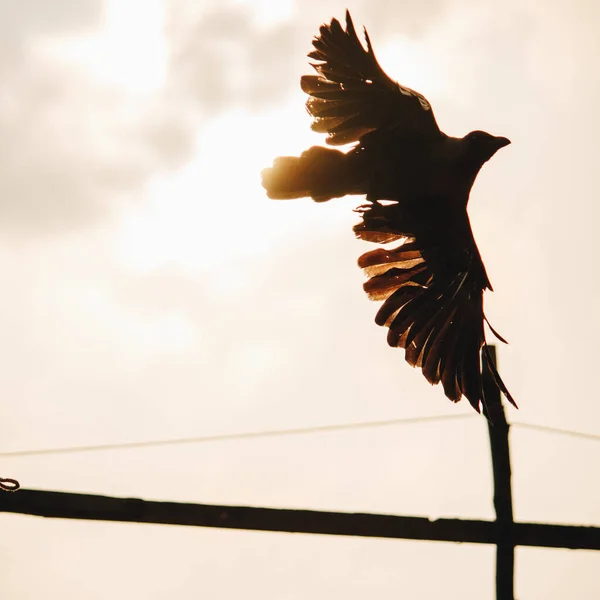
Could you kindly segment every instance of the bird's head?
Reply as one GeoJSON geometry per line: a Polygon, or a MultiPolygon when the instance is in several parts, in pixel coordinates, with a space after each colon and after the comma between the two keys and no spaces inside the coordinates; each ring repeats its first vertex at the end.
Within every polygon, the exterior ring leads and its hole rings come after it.
{"type": "Polygon", "coordinates": [[[487,161],[500,149],[511,143],[510,140],[504,137],[497,137],[483,131],[477,130],[469,133],[463,138],[466,145],[466,152],[469,158],[475,163],[479,163],[480,166],[487,161]]]}

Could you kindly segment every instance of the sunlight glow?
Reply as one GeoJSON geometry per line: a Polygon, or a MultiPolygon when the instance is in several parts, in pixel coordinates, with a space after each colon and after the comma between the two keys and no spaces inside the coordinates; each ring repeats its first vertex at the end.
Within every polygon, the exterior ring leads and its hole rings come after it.
{"type": "MultiPolygon", "coordinates": [[[[268,200],[260,183],[260,170],[270,165],[277,154],[297,154],[310,145],[317,142],[302,111],[302,101],[295,101],[287,108],[256,115],[243,111],[228,112],[207,123],[198,137],[196,156],[179,171],[156,180],[149,186],[148,198],[143,207],[132,213],[124,220],[119,241],[119,257],[129,268],[138,271],[146,271],[172,264],[195,271],[218,266],[234,258],[263,253],[275,246],[274,241],[286,235],[286,216],[294,215],[294,227],[302,227],[303,215],[310,219],[317,218],[313,205],[309,200],[278,203],[268,200]]],[[[322,210],[319,214],[321,222],[328,211],[322,210]]]]}
{"type": "Polygon", "coordinates": [[[430,100],[429,95],[434,96],[441,93],[446,86],[446,75],[434,66],[440,63],[431,56],[430,46],[422,40],[415,40],[399,37],[377,47],[376,52],[377,58],[385,72],[394,80],[398,81],[402,84],[417,91],[430,100]]]}
{"type": "Polygon", "coordinates": [[[289,20],[293,13],[295,6],[294,0],[277,0],[276,2],[272,0],[235,0],[238,5],[251,5],[252,14],[254,15],[254,22],[257,27],[266,28],[274,26],[283,21],[289,20]]]}
{"type": "Polygon", "coordinates": [[[131,92],[148,93],[160,88],[164,84],[166,72],[166,43],[163,32],[164,22],[164,0],[106,0],[103,27],[96,35],[68,36],[46,40],[38,49],[43,53],[55,59],[82,67],[89,76],[99,83],[117,86],[131,92]]]}
{"type": "MultiPolygon", "coordinates": [[[[148,186],[144,204],[129,213],[123,222],[118,242],[118,258],[129,269],[140,272],[173,265],[196,272],[210,269],[217,274],[219,266],[236,259],[277,251],[290,233],[303,229],[306,242],[322,227],[335,232],[331,222],[348,224],[349,212],[343,201],[319,206],[318,211],[310,200],[274,202],[267,199],[260,182],[260,171],[271,165],[274,158],[280,155],[297,155],[310,146],[325,143],[324,137],[311,131],[309,117],[304,109],[305,95],[298,89],[289,95],[285,105],[260,114],[238,109],[222,113],[203,123],[197,139],[194,157],[178,171],[157,177],[148,186]]],[[[379,56],[385,68],[404,83],[426,93],[434,91],[444,81],[417,57],[423,56],[421,45],[406,39],[399,39],[382,47],[379,56]]],[[[223,285],[232,289],[223,291],[234,293],[248,274],[243,272],[234,279],[224,276],[223,285]]],[[[347,201],[353,209],[360,202],[355,198],[347,201]]],[[[283,19],[292,8],[288,7],[280,10],[283,19]]]]}

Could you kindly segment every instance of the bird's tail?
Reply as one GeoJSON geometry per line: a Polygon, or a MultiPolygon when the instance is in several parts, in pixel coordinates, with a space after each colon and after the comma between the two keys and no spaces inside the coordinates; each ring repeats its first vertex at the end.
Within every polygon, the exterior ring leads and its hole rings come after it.
{"type": "Polygon", "coordinates": [[[262,170],[262,185],[266,189],[268,197],[272,199],[289,199],[309,197],[318,202],[326,201],[337,197],[360,192],[356,185],[356,170],[352,168],[350,157],[341,151],[318,146],[310,148],[299,157],[280,157],[274,160],[273,167],[262,170]]]}

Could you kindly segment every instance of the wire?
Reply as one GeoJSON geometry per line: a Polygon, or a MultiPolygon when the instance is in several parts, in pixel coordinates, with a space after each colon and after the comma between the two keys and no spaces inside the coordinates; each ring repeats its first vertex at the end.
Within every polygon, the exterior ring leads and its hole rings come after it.
{"type": "MultiPolygon", "coordinates": [[[[82,446],[76,446],[31,450],[0,452],[0,458],[58,454],[66,454],[96,451],[140,448],[230,441],[292,435],[299,435],[363,429],[401,425],[405,425],[475,418],[476,414],[460,414],[456,415],[442,415],[373,421],[290,429],[260,431],[197,437],[105,444],[82,446]]],[[[514,427],[596,441],[600,441],[600,435],[520,422],[512,422],[509,426],[514,427]]]]}
{"type": "Polygon", "coordinates": [[[520,428],[549,433],[562,435],[595,441],[600,441],[600,435],[596,434],[586,433],[540,425],[518,422],[514,422],[509,425],[520,428]]]}
{"type": "Polygon", "coordinates": [[[14,479],[10,478],[0,478],[0,490],[6,492],[12,492],[16,491],[20,489],[20,485],[18,481],[14,479]]]}
{"type": "Polygon", "coordinates": [[[119,449],[128,449],[149,447],[229,441],[291,435],[298,435],[362,429],[400,425],[436,422],[440,421],[476,418],[474,414],[458,414],[456,415],[443,415],[398,419],[320,426],[293,429],[271,430],[186,438],[117,443],[31,450],[0,452],[0,458],[56,454],[62,454],[119,449]]]}

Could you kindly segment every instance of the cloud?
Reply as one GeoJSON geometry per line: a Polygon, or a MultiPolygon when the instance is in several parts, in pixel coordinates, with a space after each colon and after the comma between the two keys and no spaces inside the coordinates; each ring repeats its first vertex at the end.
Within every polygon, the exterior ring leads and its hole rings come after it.
{"type": "Polygon", "coordinates": [[[266,28],[260,26],[253,8],[244,4],[228,2],[199,5],[195,14],[180,10],[177,4],[170,14],[168,31],[171,42],[171,53],[172,83],[176,89],[185,90],[184,94],[195,101],[207,116],[237,106],[263,109],[280,101],[288,92],[288,85],[283,84],[290,69],[287,57],[292,55],[297,43],[294,23],[288,20],[275,23],[266,28]]]}
{"type": "MultiPolygon", "coordinates": [[[[252,76],[252,65],[261,58],[263,44],[282,45],[287,31],[275,29],[265,38],[253,31],[251,12],[227,7],[198,16],[189,31],[171,30],[164,43],[168,57],[163,81],[153,88],[140,90],[104,80],[124,65],[130,69],[120,76],[126,84],[137,76],[136,69],[160,70],[159,55],[145,54],[135,47],[142,40],[143,26],[134,33],[129,26],[125,39],[112,35],[100,21],[100,3],[83,5],[71,12],[71,3],[64,1],[47,17],[42,6],[29,6],[31,13],[15,8],[8,9],[15,23],[10,51],[0,67],[4,82],[0,97],[0,226],[5,235],[30,236],[63,233],[94,225],[143,198],[145,185],[152,177],[181,165],[192,155],[200,126],[209,118],[237,103],[261,103],[266,97],[276,99],[277,77],[269,89],[252,76]],[[93,68],[102,59],[100,76],[93,68]]],[[[160,46],[160,32],[149,32],[148,50],[160,46]]]]}
{"type": "MultiPolygon", "coordinates": [[[[265,26],[252,6],[236,3],[197,4],[186,2],[165,3],[164,28],[148,25],[149,18],[137,23],[135,33],[130,24],[114,26],[115,16],[123,5],[113,1],[75,4],[63,0],[49,16],[44,4],[7,8],[15,22],[9,50],[0,64],[3,85],[0,96],[0,224],[2,234],[24,238],[42,235],[55,235],[95,226],[143,201],[147,183],[155,177],[183,166],[194,154],[200,129],[217,115],[234,108],[262,111],[276,105],[297,85],[298,71],[303,64],[308,35],[296,31],[296,22],[284,17],[265,26]],[[151,85],[135,86],[141,73],[156,77],[151,85]]],[[[157,21],[161,4],[153,2],[157,21]]],[[[236,131],[225,133],[235,142],[236,131]]],[[[144,5],[147,18],[151,5],[144,5]]]]}
{"type": "Polygon", "coordinates": [[[3,2],[0,6],[0,40],[3,45],[26,46],[31,37],[39,35],[61,35],[74,31],[82,31],[92,29],[97,26],[102,15],[103,0],[54,0],[51,4],[43,0],[21,0],[17,2],[3,2]]]}

